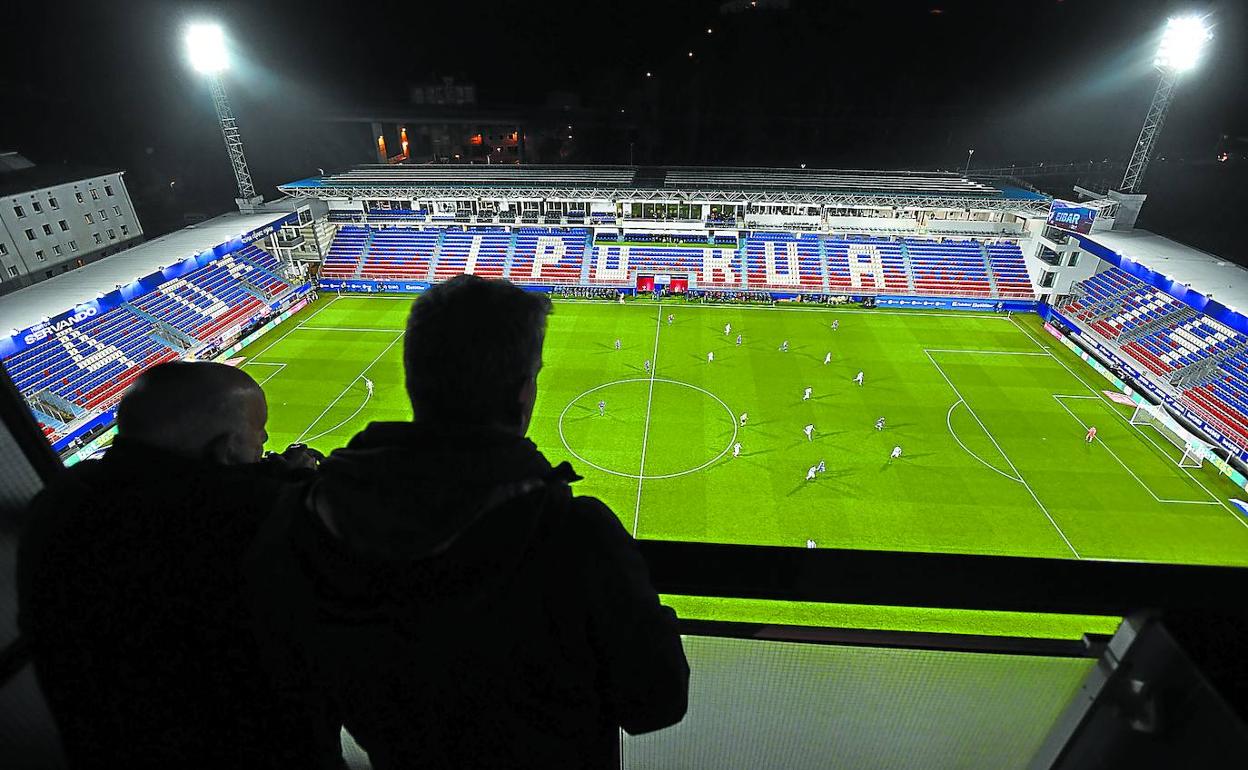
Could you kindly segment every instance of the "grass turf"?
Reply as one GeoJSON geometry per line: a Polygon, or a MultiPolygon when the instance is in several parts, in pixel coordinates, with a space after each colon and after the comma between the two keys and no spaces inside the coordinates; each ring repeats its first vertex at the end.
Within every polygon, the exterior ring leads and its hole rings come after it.
{"type": "MultiPolygon", "coordinates": [[[[1210,468],[1188,471],[1176,467],[1178,452],[1157,434],[1128,424],[1129,410],[1103,397],[1107,383],[1043,332],[1036,317],[844,309],[720,307],[640,301],[626,304],[565,301],[551,318],[531,436],[554,462],[569,458],[585,478],[577,492],[601,497],[637,537],[751,544],[834,547],[1248,565],[1248,524],[1225,502],[1239,490],[1210,468]],[[807,483],[806,470],[822,459],[828,470],[807,483]],[[1083,442],[1086,424],[1099,428],[1097,443],[1083,442]],[[887,461],[894,445],[904,448],[900,460],[887,461]],[[851,382],[858,370],[866,374],[863,387],[851,382]],[[742,443],[742,457],[730,456],[734,442],[742,443]],[[885,431],[873,429],[877,417],[886,418],[885,431]],[[813,441],[801,429],[814,423],[813,441]]],[[[271,447],[300,440],[326,451],[342,445],[369,421],[410,419],[402,382],[401,331],[410,298],[327,297],[243,351],[245,366],[269,393],[271,447]],[[362,378],[377,383],[370,398],[362,378]]],[[[967,627],[966,618],[951,621],[895,608],[863,608],[865,613],[837,607],[842,624],[949,631],[967,627]]],[[[1055,626],[1009,618],[1021,633],[1067,635],[1055,626]]],[[[740,616],[740,606],[724,602],[723,616],[740,616]]],[[[776,617],[793,618],[793,611],[773,608],[776,617]]]]}

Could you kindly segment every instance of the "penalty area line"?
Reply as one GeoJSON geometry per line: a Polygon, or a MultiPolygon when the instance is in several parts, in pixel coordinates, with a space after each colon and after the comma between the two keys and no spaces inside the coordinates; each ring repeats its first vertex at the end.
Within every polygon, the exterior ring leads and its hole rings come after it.
{"type": "MultiPolygon", "coordinates": [[[[403,333],[399,332],[393,340],[368,364],[357,374],[317,417],[308,426],[293,443],[300,443],[324,416],[345,396],[352,386],[366,374],[397,342],[403,338],[403,333]]],[[[319,438],[340,427],[341,423],[326,431],[319,434],[313,438],[319,438]]]]}
{"type": "Polygon", "coordinates": [[[1027,482],[992,434],[942,368],[936,361],[929,351],[924,352],[957,397],[963,404],[967,411],[977,422],[1022,484],[1031,496],[1060,537],[1077,559],[1082,559],[1082,557],[1032,488],[1027,482]]]}

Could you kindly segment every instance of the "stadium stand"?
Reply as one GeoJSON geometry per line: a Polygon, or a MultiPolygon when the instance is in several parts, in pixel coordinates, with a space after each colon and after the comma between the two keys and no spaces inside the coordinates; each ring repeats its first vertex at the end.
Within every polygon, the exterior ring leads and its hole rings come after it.
{"type": "Polygon", "coordinates": [[[663,274],[692,276],[700,288],[740,289],[742,285],[741,259],[737,249],[683,246],[674,244],[630,245],[596,244],[593,249],[593,257],[590,267],[589,279],[591,283],[619,286],[631,285],[639,274],[663,274]]]}
{"type": "Polygon", "coordinates": [[[579,282],[590,231],[583,228],[564,229],[537,227],[520,227],[515,230],[514,256],[509,278],[516,282],[537,281],[565,284],[579,282]]]}
{"type": "Polygon", "coordinates": [[[587,228],[538,226],[462,228],[383,228],[346,224],[340,226],[320,271],[326,279],[371,278],[444,280],[464,272],[525,282],[576,283],[583,279],[592,285],[630,286],[639,273],[690,275],[699,287],[861,294],[884,293],[1034,300],[1034,291],[1018,242],[1004,241],[900,239],[868,235],[825,236],[809,233],[760,231],[748,234],[657,233],[634,230],[598,230],[593,236],[587,228]]]}
{"type": "Polygon", "coordinates": [[[432,260],[440,242],[443,229],[421,229],[398,227],[387,227],[372,230],[364,248],[362,268],[358,274],[365,278],[389,278],[422,280],[427,278],[432,260]]]}
{"type": "Polygon", "coordinates": [[[909,256],[915,291],[921,294],[927,294],[969,297],[993,297],[987,271],[983,247],[979,241],[936,241],[905,239],[902,246],[909,256]]]}
{"type": "Polygon", "coordinates": [[[508,253],[511,248],[512,233],[505,229],[474,228],[466,231],[446,230],[438,259],[434,268],[432,279],[436,281],[446,280],[462,273],[470,273],[487,277],[503,277],[508,253]]]}
{"type": "Polygon", "coordinates": [[[321,275],[327,278],[350,278],[356,276],[365,250],[370,239],[370,231],[367,227],[349,225],[340,227],[322,264],[321,275]]]}
{"type": "Polygon", "coordinates": [[[823,275],[820,239],[814,235],[796,236],[790,233],[755,232],[746,237],[744,249],[747,281],[751,288],[823,291],[823,275]]]}
{"type": "Polygon", "coordinates": [[[96,318],[89,319],[61,331],[5,359],[3,363],[35,413],[45,435],[54,440],[62,436],[76,418],[97,413],[114,405],[127,387],[145,368],[184,356],[190,348],[212,342],[224,332],[250,322],[267,307],[267,299],[289,292],[291,285],[279,276],[281,269],[276,258],[253,243],[159,287],[96,318]]]}
{"type": "Polygon", "coordinates": [[[1021,249],[1016,242],[994,242],[985,244],[985,249],[996,284],[996,295],[1005,298],[1034,299],[1034,292],[1021,249]]]}
{"type": "Polygon", "coordinates": [[[1148,286],[1118,268],[1111,268],[1080,282],[1082,297],[1062,308],[1065,314],[1098,334],[1158,379],[1159,384],[1174,388],[1182,403],[1204,418],[1212,421],[1240,445],[1248,447],[1248,366],[1248,337],[1190,308],[1164,292],[1148,286]]]}
{"type": "MultiPolygon", "coordinates": [[[[4,364],[18,388],[30,401],[37,392],[46,391],[86,411],[106,408],[117,401],[127,385],[147,367],[177,358],[180,352],[152,336],[153,327],[147,320],[123,306],[45,339],[6,359],[4,364]]],[[[45,435],[50,432],[45,424],[45,435]]]]}
{"type": "Polygon", "coordinates": [[[832,237],[823,239],[828,265],[829,289],[835,292],[860,293],[910,293],[908,273],[900,242],[891,239],[866,236],[850,237],[832,237]]]}

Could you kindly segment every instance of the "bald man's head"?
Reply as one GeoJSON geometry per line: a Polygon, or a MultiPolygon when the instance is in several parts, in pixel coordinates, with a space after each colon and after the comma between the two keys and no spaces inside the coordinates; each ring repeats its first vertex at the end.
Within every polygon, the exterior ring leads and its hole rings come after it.
{"type": "Polygon", "coordinates": [[[120,402],[117,418],[119,437],[183,456],[227,465],[255,462],[261,458],[266,439],[267,405],[262,391],[250,376],[236,368],[212,362],[171,362],[152,367],[137,378],[120,402]]]}

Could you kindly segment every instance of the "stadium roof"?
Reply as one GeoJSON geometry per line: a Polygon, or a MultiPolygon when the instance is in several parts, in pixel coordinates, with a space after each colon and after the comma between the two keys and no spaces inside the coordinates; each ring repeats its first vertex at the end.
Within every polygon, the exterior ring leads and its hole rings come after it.
{"type": "Polygon", "coordinates": [[[279,210],[252,214],[228,213],[136,246],[80,268],[0,297],[0,335],[29,327],[46,317],[53,316],[160,269],[282,219],[288,212],[279,210]]]}
{"type": "Polygon", "coordinates": [[[284,193],[295,198],[380,198],[397,197],[471,198],[479,196],[579,200],[649,199],[787,203],[814,205],[979,208],[1047,212],[1049,197],[1016,188],[1000,188],[953,173],[807,169],[597,166],[485,165],[364,165],[336,174],[295,181],[278,187],[284,193]]]}
{"type": "Polygon", "coordinates": [[[1145,230],[1136,229],[1127,231],[1113,231],[1095,232],[1085,237],[1120,255],[1154,270],[1173,280],[1207,296],[1237,312],[1248,312],[1248,269],[1207,253],[1145,230]]]}

